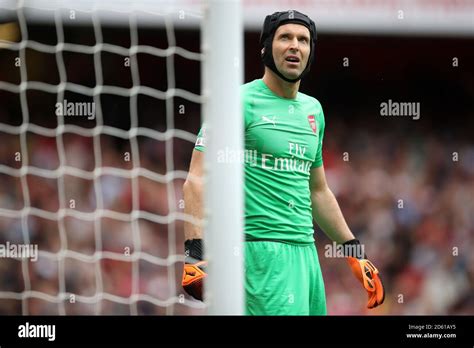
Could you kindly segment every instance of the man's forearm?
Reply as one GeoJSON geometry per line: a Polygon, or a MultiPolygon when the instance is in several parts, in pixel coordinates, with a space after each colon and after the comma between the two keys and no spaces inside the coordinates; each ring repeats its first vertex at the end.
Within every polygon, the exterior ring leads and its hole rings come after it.
{"type": "Polygon", "coordinates": [[[328,237],[332,240],[338,243],[343,243],[354,238],[354,236],[350,230],[345,220],[335,197],[331,190],[328,187],[327,189],[313,192],[311,197],[312,203],[312,213],[313,217],[328,237]]]}
{"type": "Polygon", "coordinates": [[[184,203],[185,201],[184,211],[186,214],[191,215],[194,219],[198,220],[196,224],[190,222],[184,221],[184,228],[185,240],[198,239],[202,239],[203,237],[201,222],[202,221],[203,213],[202,209],[203,205],[203,198],[202,185],[197,183],[187,182],[184,186],[183,190],[184,196],[184,203]]]}
{"type": "Polygon", "coordinates": [[[207,276],[205,269],[207,262],[203,260],[203,237],[201,224],[203,213],[202,205],[203,197],[203,191],[201,181],[199,178],[192,179],[192,175],[189,175],[183,187],[183,191],[185,204],[184,212],[196,221],[191,222],[185,221],[184,226],[185,239],[184,250],[185,255],[182,282],[183,289],[190,295],[196,299],[202,301],[203,299],[203,279],[207,276]]]}

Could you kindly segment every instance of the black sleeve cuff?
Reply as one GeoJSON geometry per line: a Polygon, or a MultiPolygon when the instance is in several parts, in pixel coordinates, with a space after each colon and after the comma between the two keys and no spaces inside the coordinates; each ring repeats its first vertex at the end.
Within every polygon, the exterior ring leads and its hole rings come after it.
{"type": "Polygon", "coordinates": [[[364,245],[362,245],[358,239],[352,239],[342,244],[344,256],[349,257],[353,257],[359,259],[367,259],[367,255],[365,254],[365,250],[364,245]]]}
{"type": "Polygon", "coordinates": [[[185,256],[193,258],[197,260],[203,260],[203,244],[202,239],[193,239],[191,240],[186,240],[185,243],[185,256]]]}

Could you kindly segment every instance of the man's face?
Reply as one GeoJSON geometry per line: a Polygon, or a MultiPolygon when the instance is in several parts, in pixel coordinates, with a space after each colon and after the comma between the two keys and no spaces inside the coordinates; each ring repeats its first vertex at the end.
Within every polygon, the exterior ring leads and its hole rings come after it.
{"type": "Polygon", "coordinates": [[[310,53],[310,31],[304,26],[299,24],[289,23],[278,27],[275,33],[272,44],[272,50],[275,66],[282,75],[289,79],[295,79],[303,72],[307,65],[310,53]]]}

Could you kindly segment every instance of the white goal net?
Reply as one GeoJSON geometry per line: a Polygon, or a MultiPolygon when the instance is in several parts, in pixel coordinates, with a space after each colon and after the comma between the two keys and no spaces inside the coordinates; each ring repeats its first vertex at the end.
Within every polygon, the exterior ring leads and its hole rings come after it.
{"type": "Polygon", "coordinates": [[[193,2],[137,1],[4,1],[0,2],[0,101],[0,132],[2,141],[0,153],[0,304],[0,314],[57,314],[61,315],[88,314],[205,314],[205,305],[188,297],[180,287],[183,261],[183,222],[202,223],[184,214],[182,192],[192,149],[201,121],[201,65],[204,57],[200,51],[199,28],[204,19],[204,11],[193,2]]]}

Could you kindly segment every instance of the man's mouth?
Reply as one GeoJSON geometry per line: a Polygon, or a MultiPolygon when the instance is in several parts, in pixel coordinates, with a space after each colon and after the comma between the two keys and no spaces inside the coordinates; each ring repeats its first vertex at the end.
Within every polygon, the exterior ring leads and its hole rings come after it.
{"type": "Polygon", "coordinates": [[[285,60],[291,63],[299,63],[300,61],[300,59],[296,56],[287,56],[285,60]]]}

